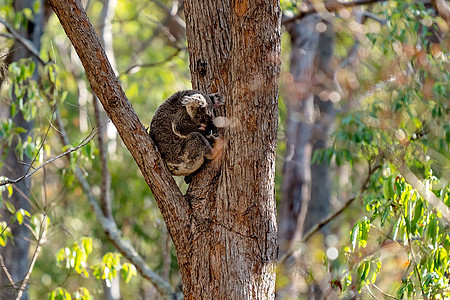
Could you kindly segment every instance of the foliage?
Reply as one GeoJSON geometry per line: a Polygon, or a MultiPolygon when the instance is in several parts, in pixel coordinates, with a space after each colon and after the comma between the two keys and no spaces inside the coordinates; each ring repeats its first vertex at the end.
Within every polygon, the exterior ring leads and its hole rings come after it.
{"type": "MultiPolygon", "coordinates": [[[[57,263],[60,268],[65,269],[69,272],[72,270],[77,274],[84,278],[89,278],[90,274],[97,279],[104,280],[107,286],[111,288],[111,281],[117,276],[117,272],[120,271],[122,276],[126,283],[129,283],[132,277],[137,275],[136,268],[131,263],[120,263],[121,254],[109,252],[103,256],[101,263],[89,266],[88,259],[93,250],[93,243],[92,238],[83,237],[79,242],[74,242],[71,247],[65,247],[59,250],[56,255],[57,263]]],[[[90,299],[89,291],[84,287],[81,291],[79,290],[75,292],[75,299],[90,299]]],[[[64,294],[62,299],[66,299],[67,291],[58,288],[50,293],[50,299],[56,299],[56,295],[64,294]]]]}
{"type": "MultiPolygon", "coordinates": [[[[136,268],[114,252],[115,248],[106,238],[91,210],[73,171],[79,167],[91,186],[94,194],[98,195],[101,179],[99,153],[98,147],[94,140],[72,153],[68,161],[63,157],[41,169],[32,176],[33,185],[31,199],[33,210],[28,212],[19,207],[15,208],[8,199],[15,191],[12,185],[1,185],[0,190],[4,196],[0,201],[15,217],[0,223],[0,247],[15,241],[9,226],[14,222],[33,227],[33,216],[45,214],[50,221],[48,242],[43,245],[30,279],[38,288],[30,288],[30,298],[48,297],[58,299],[89,299],[102,293],[97,281],[86,279],[87,276],[102,280],[109,284],[119,271],[125,284],[121,289],[122,298],[133,298],[147,283],[141,278],[131,280],[137,273],[136,268]],[[85,251],[82,241],[88,234],[91,238],[91,254],[85,251]],[[67,260],[55,261],[55,256],[61,259],[60,255],[67,255],[67,260]],[[67,240],[81,241],[68,246],[67,240]]],[[[80,86],[86,83],[81,66],[72,58],[71,47],[55,16],[49,19],[42,41],[41,58],[49,63],[43,66],[30,58],[11,63],[5,73],[7,77],[1,77],[0,105],[11,111],[9,117],[0,120],[1,167],[7,153],[4,149],[15,139],[19,142],[16,150],[19,155],[25,154],[34,159],[33,168],[38,167],[49,159],[77,146],[96,126],[91,102],[86,104],[86,96],[81,96],[80,86]],[[32,132],[23,140],[20,135],[26,131],[14,125],[12,118],[19,112],[35,123],[32,132]],[[56,107],[61,115],[70,145],[61,145],[55,118],[56,107]],[[84,130],[81,125],[83,119],[87,120],[87,126],[84,130]],[[40,80],[36,81],[33,75],[38,71],[40,80]],[[20,100],[26,95],[27,101],[20,100]]],[[[164,35],[159,31],[160,21],[167,13],[150,1],[144,5],[139,1],[119,1],[113,25],[114,42],[117,68],[121,82],[135,109],[145,124],[150,122],[152,113],[163,99],[177,90],[187,88],[189,83],[189,75],[184,40],[176,49],[166,44],[164,35]],[[136,67],[132,73],[124,73],[131,65],[158,63],[155,67],[136,67]],[[174,58],[163,62],[175,52],[179,53],[174,58]],[[131,48],[137,51],[130,53],[131,48]]],[[[109,127],[110,136],[107,141],[108,161],[112,182],[112,209],[118,226],[139,252],[144,253],[150,257],[162,257],[163,251],[159,246],[167,237],[162,219],[150,192],[127,151],[109,127]]],[[[15,12],[11,1],[0,1],[0,17],[19,31],[25,23],[25,19],[32,16],[27,10],[15,12]]],[[[91,1],[87,12],[95,24],[102,8],[102,1],[91,1]]],[[[177,265],[169,244],[168,250],[170,274],[177,281],[177,265]]],[[[3,46],[10,47],[14,39],[1,27],[3,46]]],[[[163,259],[155,259],[147,263],[158,272],[163,268],[163,259]]],[[[0,57],[2,70],[4,65],[5,55],[0,57]]],[[[1,181],[12,179],[1,177],[1,181]]]]}
{"type": "Polygon", "coordinates": [[[447,120],[450,110],[448,99],[449,83],[449,62],[446,44],[433,40],[433,36],[448,30],[443,21],[421,2],[401,1],[390,1],[385,4],[377,5],[374,12],[388,20],[387,25],[376,31],[366,30],[361,42],[364,47],[360,68],[343,70],[341,80],[346,81],[357,79],[356,83],[347,85],[346,96],[352,101],[358,101],[356,108],[342,114],[334,138],[334,147],[316,155],[315,159],[333,160],[339,165],[349,162],[353,165],[363,161],[369,161],[371,176],[361,198],[366,211],[364,216],[356,222],[350,233],[350,245],[343,247],[342,264],[335,276],[342,279],[342,287],[361,290],[375,284],[378,274],[383,273],[381,254],[394,246],[407,255],[400,268],[401,284],[391,287],[392,281],[383,288],[393,289],[397,299],[426,298],[445,298],[450,296],[448,273],[449,233],[448,221],[419,192],[419,187],[423,186],[446,205],[450,206],[449,165],[450,125],[447,120]],[[404,180],[410,173],[421,179],[418,183],[404,180]]]}
{"type": "MultiPolygon", "coordinates": [[[[72,296],[71,295],[66,289],[62,288],[57,288],[49,294],[48,300],[72,300],[72,296]]],[[[93,298],[87,289],[83,287],[80,287],[74,294],[74,295],[73,299],[78,300],[92,300],[93,298]]]]}
{"type": "MultiPolygon", "coordinates": [[[[353,207],[347,216],[351,223],[341,221],[335,235],[342,234],[341,241],[326,242],[328,249],[342,248],[333,260],[323,250],[305,251],[325,272],[329,272],[336,291],[366,291],[378,285],[398,299],[449,297],[449,266],[450,240],[448,223],[428,202],[413,183],[406,180],[403,166],[418,177],[423,185],[445,204],[450,207],[450,178],[449,70],[448,41],[436,42],[436,33],[449,34],[445,22],[421,2],[401,0],[375,4],[371,12],[388,22],[384,25],[375,20],[368,20],[361,26],[341,11],[333,21],[338,34],[335,54],[337,59],[345,61],[358,38],[358,62],[337,70],[336,79],[342,89],[343,101],[338,105],[341,110],[331,149],[315,153],[315,160],[325,160],[338,166],[350,165],[353,169],[352,184],[339,188],[347,194],[355,194],[361,209],[353,207]],[[369,179],[360,191],[362,174],[370,174],[369,179]]],[[[138,273],[133,265],[126,262],[105,237],[74,175],[74,170],[79,167],[97,197],[101,192],[101,165],[98,146],[93,141],[70,155],[69,162],[62,158],[47,166],[34,176],[31,199],[33,212],[14,206],[7,200],[15,191],[12,185],[0,186],[3,197],[0,202],[14,217],[10,220],[0,222],[0,247],[14,241],[9,225],[13,222],[30,227],[37,240],[48,226],[49,233],[31,276],[30,298],[67,299],[92,299],[101,293],[97,281],[104,281],[108,286],[120,271],[125,285],[121,285],[122,299],[133,298],[147,287],[141,277],[130,280],[138,273]]],[[[8,107],[10,116],[0,122],[1,166],[7,153],[3,150],[16,138],[19,157],[25,154],[34,159],[33,168],[75,146],[96,126],[90,98],[83,94],[86,83],[83,73],[56,18],[51,17],[42,40],[41,57],[50,63],[38,66],[31,58],[11,63],[0,91],[1,104],[8,107]],[[33,133],[22,140],[23,128],[15,126],[11,119],[19,112],[34,123],[33,133]],[[55,127],[55,108],[60,112],[71,145],[62,145],[55,127]],[[39,83],[32,78],[35,71],[42,75],[39,83]]],[[[139,116],[147,125],[158,104],[175,91],[189,87],[188,59],[184,39],[172,45],[162,33],[161,26],[166,14],[154,1],[133,1],[119,1],[113,24],[114,48],[119,79],[139,116]],[[174,53],[178,54],[167,62],[149,67],[145,65],[164,61],[174,53]],[[135,65],[133,72],[125,72],[135,65]]],[[[158,273],[168,271],[168,280],[175,286],[179,281],[174,251],[166,245],[167,233],[153,198],[126,150],[110,128],[110,135],[107,142],[113,216],[124,235],[141,253],[145,253],[150,266],[158,273]],[[168,260],[169,270],[165,270],[164,260],[168,260]]],[[[0,1],[0,16],[18,30],[34,15],[32,10],[14,11],[10,0],[0,1]]],[[[96,26],[100,27],[101,1],[89,1],[88,13],[96,26]]],[[[282,7],[295,15],[300,7],[295,0],[282,1],[282,7]]],[[[13,40],[2,37],[5,46],[11,46],[13,40]]],[[[282,105],[280,117],[284,120],[287,108],[282,105]]],[[[281,172],[277,172],[276,185],[281,186],[281,172]]],[[[284,43],[284,60],[289,52],[284,43]]],[[[281,141],[278,149],[286,148],[281,141]]],[[[314,240],[315,245],[324,243],[314,240]]]]}

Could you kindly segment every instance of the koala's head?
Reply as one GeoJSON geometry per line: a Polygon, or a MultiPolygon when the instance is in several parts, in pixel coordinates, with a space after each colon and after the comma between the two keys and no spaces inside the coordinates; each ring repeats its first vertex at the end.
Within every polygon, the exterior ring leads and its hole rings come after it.
{"type": "Polygon", "coordinates": [[[182,99],[182,105],[185,106],[187,112],[193,122],[197,125],[200,130],[205,130],[206,127],[213,122],[214,118],[214,109],[224,104],[223,98],[217,94],[212,94],[208,95],[201,93],[195,93],[195,94],[184,96],[182,99]]]}

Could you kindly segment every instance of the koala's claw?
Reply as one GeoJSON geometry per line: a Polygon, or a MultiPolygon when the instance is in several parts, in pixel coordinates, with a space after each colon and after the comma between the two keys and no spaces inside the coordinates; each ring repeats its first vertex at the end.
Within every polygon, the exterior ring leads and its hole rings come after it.
{"type": "Polygon", "coordinates": [[[214,133],[212,130],[208,132],[206,136],[209,139],[214,139],[214,140],[218,139],[220,135],[218,133],[214,133]]]}

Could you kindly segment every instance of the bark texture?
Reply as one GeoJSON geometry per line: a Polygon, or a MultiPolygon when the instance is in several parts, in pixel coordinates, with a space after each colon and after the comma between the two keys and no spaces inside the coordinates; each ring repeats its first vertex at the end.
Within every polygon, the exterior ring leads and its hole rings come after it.
{"type": "Polygon", "coordinates": [[[193,207],[194,230],[191,265],[188,277],[190,282],[183,285],[192,291],[185,294],[192,295],[190,299],[270,299],[274,297],[275,264],[277,255],[275,201],[274,196],[274,177],[277,119],[278,78],[280,70],[280,11],[277,1],[185,1],[185,11],[191,74],[193,87],[206,92],[218,92],[226,98],[224,114],[231,124],[222,131],[225,141],[225,145],[222,162],[208,166],[193,181],[186,195],[193,207]]]}
{"type": "Polygon", "coordinates": [[[183,283],[183,291],[186,299],[273,299],[275,290],[275,265],[277,257],[275,204],[274,193],[274,173],[277,120],[278,77],[280,70],[280,9],[277,1],[185,1],[188,39],[193,87],[206,92],[220,92],[226,99],[227,103],[223,113],[232,123],[223,130],[225,146],[222,158],[207,164],[193,180],[185,196],[181,194],[155,147],[125,96],[100,44],[99,40],[78,0],[49,0],[81,60],[93,89],[139,167],[147,183],[152,190],[175,246],[183,283]]]}

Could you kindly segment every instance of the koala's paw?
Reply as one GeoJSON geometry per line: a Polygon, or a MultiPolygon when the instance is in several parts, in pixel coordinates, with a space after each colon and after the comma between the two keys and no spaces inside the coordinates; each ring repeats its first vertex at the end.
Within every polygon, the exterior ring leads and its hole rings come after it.
{"type": "Polygon", "coordinates": [[[213,130],[209,130],[211,131],[207,132],[206,137],[207,139],[211,139],[214,140],[220,137],[221,136],[217,133],[214,133],[213,130]]]}
{"type": "Polygon", "coordinates": [[[211,158],[209,159],[214,160],[215,160],[221,157],[223,152],[224,145],[224,141],[222,137],[219,136],[215,138],[210,156],[211,158]]]}

